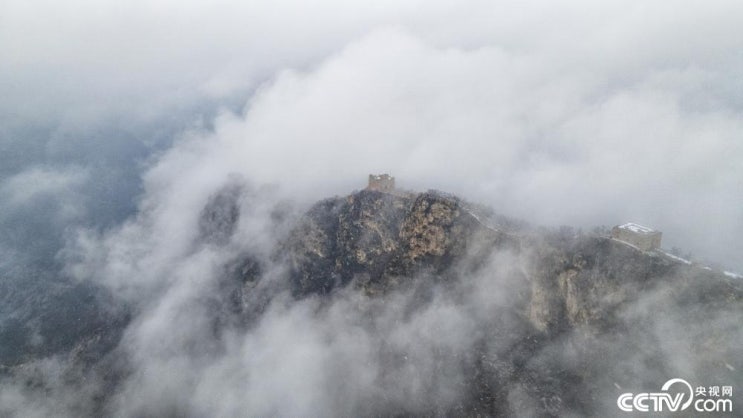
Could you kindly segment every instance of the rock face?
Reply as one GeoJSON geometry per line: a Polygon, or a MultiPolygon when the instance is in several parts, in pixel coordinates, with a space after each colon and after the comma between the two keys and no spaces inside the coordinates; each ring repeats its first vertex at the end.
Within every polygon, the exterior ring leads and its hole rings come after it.
{"type": "MultiPolygon", "coordinates": [[[[418,194],[367,190],[321,201],[310,208],[296,223],[288,211],[278,210],[270,215],[282,237],[277,247],[261,255],[233,245],[238,223],[252,215],[240,212],[245,190],[233,184],[212,195],[201,212],[196,243],[214,252],[229,249],[235,254],[222,268],[215,292],[208,301],[215,340],[228,327],[231,333],[248,333],[277,295],[289,292],[294,299],[314,298],[331,304],[336,295],[350,292],[378,308],[367,313],[384,315],[387,304],[400,302],[399,294],[412,295],[401,320],[429,307],[436,294],[446,293],[452,311],[471,319],[472,327],[466,343],[431,347],[430,365],[435,381],[457,376],[449,391],[450,398],[409,408],[384,397],[359,406],[358,416],[597,416],[616,413],[616,397],[621,392],[654,390],[681,369],[685,377],[698,383],[742,386],[743,352],[738,321],[743,315],[741,283],[713,270],[677,261],[661,252],[645,252],[605,236],[584,234],[568,229],[535,228],[494,214],[450,195],[433,191],[418,194]]],[[[104,384],[94,400],[93,417],[108,409],[109,395],[131,374],[119,340],[132,320],[125,309],[103,322],[95,317],[80,317],[82,333],[64,346],[83,380],[90,367],[104,384]]],[[[378,348],[380,385],[399,368],[409,367],[408,353],[382,343],[378,348]]],[[[21,359],[0,367],[0,379],[6,374],[42,387],[24,366],[21,359]]],[[[389,336],[375,329],[368,334],[384,340],[389,336]]],[[[441,382],[421,382],[435,389],[441,382]]]]}
{"type": "Polygon", "coordinates": [[[448,269],[471,249],[519,245],[516,240],[504,233],[481,224],[475,216],[464,208],[457,198],[433,191],[416,195],[394,195],[376,191],[366,190],[346,197],[325,200],[311,208],[304,220],[291,236],[285,248],[292,267],[292,281],[295,294],[326,293],[353,280],[364,286],[368,292],[375,293],[395,286],[402,277],[410,277],[425,271],[438,275],[446,275],[448,269]]]}
{"type": "Polygon", "coordinates": [[[643,252],[608,237],[530,229],[526,227],[514,229],[497,221],[483,221],[471,206],[453,196],[434,191],[418,194],[399,195],[366,190],[348,196],[323,200],[312,207],[278,252],[290,261],[292,289],[295,295],[324,294],[353,282],[371,294],[383,293],[399,286],[401,280],[426,273],[434,280],[456,280],[460,269],[477,270],[495,252],[508,252],[526,257],[527,271],[523,271],[523,285],[528,287],[528,303],[523,306],[525,317],[541,332],[554,332],[565,327],[601,327],[609,325],[619,308],[660,286],[673,285],[675,295],[689,300],[717,296],[738,300],[740,293],[733,282],[710,270],[681,263],[658,252],[643,252]]]}
{"type": "Polygon", "coordinates": [[[227,243],[234,231],[240,215],[237,201],[241,192],[241,187],[237,184],[230,184],[211,197],[202,211],[199,221],[199,234],[202,242],[220,245],[227,243]]]}
{"type": "Polygon", "coordinates": [[[643,359],[658,362],[650,368],[661,374],[670,362],[663,338],[676,338],[658,331],[660,316],[667,315],[688,320],[695,336],[677,341],[681,351],[705,350],[706,355],[694,359],[693,373],[700,380],[731,376],[723,365],[739,369],[743,351],[724,330],[705,328],[690,312],[707,312],[713,315],[729,310],[741,314],[743,295],[738,284],[711,270],[678,262],[659,252],[644,252],[608,237],[529,228],[513,228],[486,220],[469,205],[454,197],[436,191],[407,196],[366,190],[343,198],[326,199],[312,207],[281,250],[291,265],[290,279],[294,296],[326,295],[343,286],[354,285],[371,297],[379,297],[404,287],[411,278],[425,276],[429,282],[465,283],[469,274],[491,274],[493,254],[508,254],[518,267],[510,269],[508,286],[500,290],[507,300],[482,335],[473,361],[464,365],[471,371],[466,400],[444,411],[448,414],[527,415],[594,414],[615,409],[616,393],[596,395],[598,381],[604,391],[619,384],[651,385],[621,369],[636,360],[631,353],[644,352],[643,359]],[[553,350],[572,353],[570,361],[548,355],[553,350]],[[606,355],[617,356],[607,362],[606,355]]]}

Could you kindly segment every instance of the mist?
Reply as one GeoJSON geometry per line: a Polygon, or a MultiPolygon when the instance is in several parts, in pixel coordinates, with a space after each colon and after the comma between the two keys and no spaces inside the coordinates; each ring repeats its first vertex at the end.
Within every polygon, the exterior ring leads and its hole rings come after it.
{"type": "MultiPolygon", "coordinates": [[[[663,231],[663,248],[679,247],[701,265],[743,273],[743,140],[743,25],[743,5],[733,1],[693,1],[681,5],[641,2],[394,1],[365,5],[326,1],[312,5],[290,0],[268,3],[226,1],[205,5],[194,2],[28,2],[9,0],[0,5],[0,324],[5,341],[19,341],[26,352],[6,357],[28,364],[23,373],[0,381],[0,412],[21,416],[74,415],[95,411],[114,416],[338,416],[449,411],[467,400],[467,366],[478,349],[499,357],[516,342],[506,335],[481,341],[495,316],[505,315],[533,262],[527,255],[497,252],[479,272],[460,271],[457,284],[432,283],[425,277],[409,277],[410,285],[381,300],[365,297],[350,285],[329,296],[295,299],[285,283],[288,264],[274,253],[315,201],[363,189],[368,173],[392,173],[404,190],[441,189],[536,225],[590,228],[635,221],[663,231]],[[57,351],[73,347],[73,335],[89,332],[85,325],[73,326],[75,315],[101,315],[99,327],[126,316],[126,325],[111,346],[111,369],[128,371],[114,383],[96,372],[82,372],[86,383],[66,384],[73,366],[57,351]],[[225,270],[247,255],[261,267],[260,279],[240,302],[257,310],[242,324],[226,311],[225,270]],[[234,230],[226,237],[204,238],[204,209],[222,191],[239,216],[234,230]],[[59,323],[71,333],[59,336],[44,325],[68,296],[73,312],[59,323]],[[44,381],[46,392],[23,386],[24,379],[44,381]],[[99,308],[75,294],[106,302],[99,308]],[[95,403],[102,392],[109,397],[103,406],[95,403]]],[[[674,304],[642,329],[661,345],[670,375],[703,376],[703,366],[692,357],[692,341],[705,334],[703,321],[691,321],[674,304]]],[[[573,334],[534,357],[533,367],[574,367],[583,336],[573,334]]],[[[739,310],[711,312],[718,329],[730,330],[730,346],[740,346],[739,310]]],[[[653,297],[670,291],[661,288],[626,308],[627,324],[652,317],[653,297]]],[[[518,386],[498,391],[511,401],[523,399],[520,415],[539,410],[518,386]]],[[[644,360],[611,348],[618,361],[635,367],[644,360]]],[[[519,327],[521,319],[508,317],[500,326],[519,327]]],[[[614,342],[601,340],[588,345],[609,350],[614,342]]],[[[616,395],[603,385],[610,408],[616,395]]]]}
{"type": "Polygon", "coordinates": [[[326,2],[312,7],[288,3],[268,5],[230,3],[208,6],[162,2],[117,7],[110,3],[31,6],[12,1],[4,4],[1,52],[3,63],[2,135],[4,184],[28,170],[87,170],[91,176],[82,186],[87,196],[100,196],[111,203],[87,202],[85,218],[107,227],[131,214],[142,191],[142,178],[160,153],[186,132],[203,130],[209,154],[234,153],[224,165],[257,181],[298,188],[319,187],[313,198],[352,190],[367,172],[390,171],[412,188],[442,188],[542,224],[594,226],[633,220],[663,229],[670,246],[680,246],[705,260],[741,270],[736,231],[743,229],[739,215],[741,100],[739,41],[735,2],[691,3],[677,8],[640,2],[593,5],[585,2],[468,4],[398,2],[366,8],[326,2]]]}

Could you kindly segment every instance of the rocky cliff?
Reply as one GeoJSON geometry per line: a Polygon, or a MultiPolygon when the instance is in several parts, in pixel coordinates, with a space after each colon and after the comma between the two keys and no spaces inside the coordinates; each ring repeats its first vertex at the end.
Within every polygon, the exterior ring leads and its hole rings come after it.
{"type": "Polygon", "coordinates": [[[290,279],[293,292],[298,298],[312,294],[327,294],[349,285],[373,298],[385,298],[388,293],[411,286],[427,286],[434,283],[450,289],[465,285],[474,276],[492,276],[494,299],[502,300],[478,341],[476,356],[464,366],[471,371],[466,400],[443,411],[448,413],[521,415],[527,403],[535,414],[558,415],[564,413],[591,414],[611,409],[614,398],[597,400],[595,392],[629,383],[639,386],[672,371],[673,353],[666,350],[678,343],[680,352],[704,353],[688,360],[688,366],[700,380],[732,380],[733,371],[741,367],[742,350],[729,330],[705,326],[704,314],[710,317],[731,312],[738,317],[743,305],[740,283],[702,266],[686,264],[659,252],[645,252],[605,236],[528,227],[504,218],[488,217],[456,197],[434,191],[418,194],[390,194],[373,191],[362,191],[346,197],[323,200],[310,209],[280,251],[290,262],[290,279]],[[673,335],[667,318],[687,324],[686,335],[673,335]],[[647,364],[630,366],[648,368],[643,373],[631,373],[623,369],[639,358],[647,364]]]}
{"type": "Polygon", "coordinates": [[[687,264],[659,252],[645,252],[606,236],[528,227],[516,221],[477,213],[477,209],[454,196],[434,191],[417,194],[391,194],[366,190],[344,197],[328,199],[318,203],[309,210],[281,247],[278,253],[290,260],[292,289],[297,297],[313,293],[326,293],[351,282],[371,296],[395,288],[402,280],[426,273],[433,280],[458,280],[463,268],[471,272],[481,268],[493,254],[504,252],[520,257],[525,268],[518,273],[529,296],[523,313],[539,331],[552,332],[562,327],[590,326],[603,327],[610,324],[617,309],[655,290],[669,286],[674,290],[668,296],[683,302],[726,303],[740,301],[739,283],[703,266],[687,264]]]}
{"type": "Polygon", "coordinates": [[[471,256],[475,246],[481,250],[481,257],[496,248],[506,248],[518,245],[518,240],[501,231],[485,226],[454,197],[435,192],[429,192],[416,195],[396,195],[373,191],[363,191],[344,198],[329,199],[319,203],[310,210],[282,249],[291,262],[293,289],[299,295],[315,292],[324,293],[353,281],[371,294],[396,286],[404,278],[427,272],[437,279],[445,279],[451,272],[451,267],[466,256],[471,256]]]}
{"type": "MultiPolygon", "coordinates": [[[[593,416],[614,414],[618,393],[654,389],[671,377],[682,377],[702,383],[742,384],[743,354],[738,321],[743,313],[741,282],[702,266],[681,262],[660,252],[644,252],[603,235],[581,233],[570,228],[554,229],[529,226],[442,192],[409,193],[366,190],[320,201],[296,219],[281,204],[271,212],[269,229],[279,235],[276,246],[261,253],[233,244],[239,221],[254,215],[244,212],[245,188],[231,184],[211,197],[201,211],[193,254],[229,252],[208,294],[192,301],[199,323],[205,323],[208,336],[188,341],[186,355],[207,363],[225,352],[224,335],[250,335],[278,297],[285,304],[316,300],[315,315],[321,318],[341,304],[343,316],[353,317],[352,331],[370,345],[365,352],[374,378],[349,406],[335,413],[368,416],[445,415],[480,416],[593,416]],[[416,326],[416,319],[433,317],[416,326]]],[[[128,329],[146,322],[140,313],[120,306],[105,324],[82,336],[66,354],[71,361],[63,381],[97,381],[89,403],[78,407],[81,415],[107,414],[114,410],[114,393],[146,371],[134,369],[138,355],[124,339],[128,329]]],[[[25,357],[0,369],[5,378],[23,381],[27,387],[49,392],[49,385],[25,357]]],[[[135,413],[189,414],[182,403],[174,399],[168,405],[135,413]]],[[[97,318],[81,318],[82,323],[97,323],[97,318]]],[[[328,341],[338,337],[329,330],[328,341]]]]}

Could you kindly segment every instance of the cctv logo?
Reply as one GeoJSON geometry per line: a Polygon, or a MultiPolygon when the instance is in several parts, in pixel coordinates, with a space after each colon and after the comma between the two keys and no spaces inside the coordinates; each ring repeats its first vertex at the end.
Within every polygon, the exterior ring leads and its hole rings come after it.
{"type": "Polygon", "coordinates": [[[617,405],[622,411],[629,412],[635,411],[648,412],[651,404],[654,412],[667,411],[674,412],[680,410],[686,410],[692,403],[694,394],[692,386],[684,380],[676,378],[668,381],[663,385],[661,389],[664,393],[639,393],[635,395],[631,393],[625,393],[619,396],[617,400],[617,405]],[[685,386],[688,391],[686,402],[682,404],[685,393],[681,392],[673,396],[667,392],[670,387],[677,383],[685,386]]]}
{"type": "Polygon", "coordinates": [[[619,409],[625,412],[646,412],[650,411],[657,412],[661,412],[666,411],[670,412],[683,411],[693,404],[695,409],[699,412],[732,412],[732,400],[719,398],[717,399],[700,399],[694,400],[694,391],[691,385],[685,380],[678,378],[674,378],[666,382],[661,388],[662,392],[652,393],[625,393],[619,396],[617,400],[617,405],[619,409]],[[668,390],[674,385],[679,389],[673,396],[668,390]]]}

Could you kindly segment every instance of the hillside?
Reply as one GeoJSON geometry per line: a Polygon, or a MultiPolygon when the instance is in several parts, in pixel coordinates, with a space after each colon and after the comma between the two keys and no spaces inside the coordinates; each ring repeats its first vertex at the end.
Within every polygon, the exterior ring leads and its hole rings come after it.
{"type": "MultiPolygon", "coordinates": [[[[351,352],[363,352],[363,365],[329,354],[321,370],[331,369],[333,378],[317,390],[333,399],[325,414],[362,416],[447,415],[487,416],[578,415],[596,416],[616,413],[616,399],[620,393],[655,386],[678,374],[694,382],[723,382],[740,387],[743,352],[736,329],[743,307],[740,282],[721,273],[683,262],[659,252],[644,252],[609,237],[530,226],[441,192],[410,193],[363,190],[347,196],[322,200],[296,219],[277,208],[272,216],[280,233],[276,246],[262,255],[245,247],[221,264],[207,295],[197,298],[190,308],[209,331],[207,336],[163,348],[212,363],[229,351],[229,336],[248,339],[282,317],[280,313],[300,305],[308,327],[326,323],[321,341],[333,348],[335,340],[365,343],[351,352]],[[353,383],[360,369],[370,375],[365,382],[353,383]],[[706,326],[712,318],[724,327],[706,326]]],[[[146,316],[123,304],[119,309],[107,309],[105,322],[97,315],[83,316],[75,344],[52,354],[67,359],[60,379],[73,387],[85,379],[98,385],[73,403],[81,415],[111,414],[137,380],[139,353],[125,336],[146,322],[146,316]]],[[[196,248],[225,253],[241,220],[250,215],[240,211],[243,188],[230,186],[212,196],[201,212],[196,248]]],[[[27,390],[56,391],[37,359],[51,354],[40,350],[38,356],[8,356],[3,371],[5,381],[25,381],[27,390]]],[[[176,398],[156,406],[145,401],[133,409],[133,414],[199,415],[176,398]]],[[[250,359],[252,351],[239,356],[250,359]]]]}

